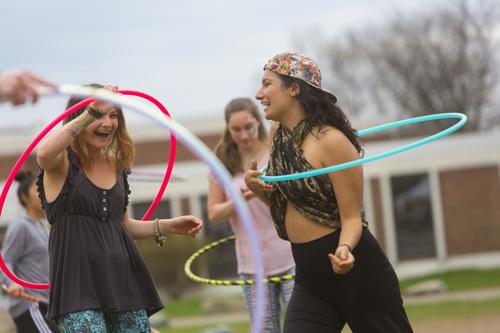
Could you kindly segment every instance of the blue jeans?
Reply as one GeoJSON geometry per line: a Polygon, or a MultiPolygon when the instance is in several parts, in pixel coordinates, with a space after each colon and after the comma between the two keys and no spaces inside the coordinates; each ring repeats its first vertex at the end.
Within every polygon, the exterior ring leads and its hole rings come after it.
{"type": "Polygon", "coordinates": [[[84,333],[147,333],[151,332],[148,316],[145,310],[139,310],[115,312],[105,312],[101,310],[84,310],[63,315],[55,320],[62,333],[73,333],[75,332],[84,333]]]}
{"type": "MultiPolygon", "coordinates": [[[[283,309],[285,312],[293,290],[294,282],[293,280],[289,281],[283,281],[280,283],[268,283],[265,285],[266,299],[267,300],[265,308],[264,319],[261,333],[281,333],[280,322],[281,316],[281,307],[280,298],[283,304],[283,309]]],[[[245,304],[249,313],[251,318],[253,318],[253,314],[255,295],[255,285],[245,285],[243,289],[245,304]]],[[[254,279],[256,276],[249,274],[239,274],[240,279],[245,280],[254,279]]],[[[279,276],[283,275],[294,274],[294,268],[275,276],[279,276]]],[[[270,277],[275,277],[273,276],[267,276],[270,277]]]]}

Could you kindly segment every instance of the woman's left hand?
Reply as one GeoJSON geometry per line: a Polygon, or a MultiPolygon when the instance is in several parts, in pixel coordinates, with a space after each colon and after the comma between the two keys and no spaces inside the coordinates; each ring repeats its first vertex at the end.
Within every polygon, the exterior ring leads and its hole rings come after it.
{"type": "Polygon", "coordinates": [[[184,216],[180,216],[167,220],[163,220],[165,221],[163,231],[170,234],[187,235],[192,236],[196,236],[203,226],[203,221],[195,216],[188,215],[184,216]]]}
{"type": "MultiPolygon", "coordinates": [[[[110,112],[116,108],[114,104],[110,102],[97,99],[90,103],[89,106],[90,107],[104,114],[106,114],[110,112]]],[[[118,93],[119,87],[115,85],[106,85],[101,89],[105,89],[110,91],[114,93],[118,93]]]]}
{"type": "Polygon", "coordinates": [[[348,272],[353,268],[355,259],[347,246],[340,246],[336,249],[335,254],[328,254],[331,263],[333,271],[337,274],[344,274],[348,272]]]}

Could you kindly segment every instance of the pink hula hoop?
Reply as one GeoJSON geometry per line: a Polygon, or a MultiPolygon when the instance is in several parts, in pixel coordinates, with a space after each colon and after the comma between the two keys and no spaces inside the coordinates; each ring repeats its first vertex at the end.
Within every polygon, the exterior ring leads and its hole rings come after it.
{"type": "MultiPolygon", "coordinates": [[[[0,196],[0,217],[9,190],[13,182],[16,175],[26,160],[34,149],[40,142],[56,125],[67,117],[81,108],[93,102],[96,98],[93,97],[85,99],[71,107],[52,121],[42,130],[23,152],[15,164],[10,173],[0,196]]],[[[161,200],[172,173],[173,167],[175,162],[176,146],[176,139],[175,135],[172,131],[170,134],[171,145],[168,163],[162,183],[156,196],[149,208],[141,220],[148,220],[161,200]]],[[[0,253],[0,267],[7,276],[14,282],[26,288],[35,289],[49,289],[49,283],[35,283],[26,281],[21,279],[12,273],[6,265],[0,253]]],[[[153,97],[145,93],[132,90],[119,90],[121,94],[139,97],[147,100],[151,102],[163,112],[167,117],[171,118],[171,116],[163,104],[153,97]]]]}

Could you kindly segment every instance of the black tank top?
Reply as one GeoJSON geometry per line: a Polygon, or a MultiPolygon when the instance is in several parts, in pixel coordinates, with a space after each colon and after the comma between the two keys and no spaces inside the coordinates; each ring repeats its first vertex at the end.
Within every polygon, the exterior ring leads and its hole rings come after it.
{"type": "Polygon", "coordinates": [[[43,185],[43,169],[38,177],[37,186],[51,228],[49,242],[50,267],[49,280],[50,285],[49,308],[46,316],[52,320],[67,313],[92,309],[99,309],[105,311],[127,311],[145,309],[149,316],[163,307],[150,274],[131,236],[126,229],[123,220],[128,201],[129,189],[126,172],[120,172],[116,183],[110,190],[98,188],[86,176],[72,150],[68,148],[69,169],[65,182],[58,197],[51,203],[46,202],[43,185]]]}

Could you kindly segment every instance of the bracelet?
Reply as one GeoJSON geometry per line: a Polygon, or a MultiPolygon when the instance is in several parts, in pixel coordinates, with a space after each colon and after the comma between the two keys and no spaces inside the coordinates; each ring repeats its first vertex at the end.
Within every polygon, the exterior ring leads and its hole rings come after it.
{"type": "Polygon", "coordinates": [[[159,218],[156,218],[154,221],[154,238],[158,246],[162,247],[165,245],[166,241],[166,235],[161,232],[159,225],[159,218]]]}
{"type": "Polygon", "coordinates": [[[352,249],[350,245],[346,243],[341,243],[343,244],[339,244],[337,248],[342,246],[346,246],[349,250],[349,252],[352,252],[352,249]]]}
{"type": "Polygon", "coordinates": [[[98,119],[104,116],[104,114],[98,110],[91,107],[88,107],[87,111],[89,115],[96,119],[98,119]]]}

